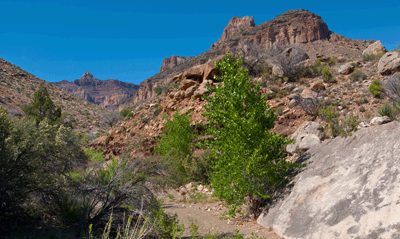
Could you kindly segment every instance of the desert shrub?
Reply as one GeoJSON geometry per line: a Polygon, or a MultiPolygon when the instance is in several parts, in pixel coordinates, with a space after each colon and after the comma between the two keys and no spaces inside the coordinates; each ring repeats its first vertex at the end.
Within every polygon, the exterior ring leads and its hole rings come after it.
{"type": "Polygon", "coordinates": [[[350,79],[353,81],[357,81],[364,80],[366,79],[366,75],[361,71],[357,71],[355,72],[350,75],[350,79]]]}
{"type": "Polygon", "coordinates": [[[154,107],[153,116],[154,117],[158,116],[161,112],[162,110],[162,106],[160,104],[156,104],[154,107]]]}
{"type": "Polygon", "coordinates": [[[373,81],[369,88],[370,92],[376,97],[378,98],[382,95],[381,94],[384,90],[384,89],[380,81],[376,79],[376,80],[373,81]]]}
{"type": "Polygon", "coordinates": [[[161,95],[163,93],[168,93],[169,89],[168,86],[157,86],[154,88],[154,92],[158,95],[161,95]]]}
{"type": "Polygon", "coordinates": [[[366,112],[366,108],[364,106],[360,106],[362,107],[359,107],[359,111],[363,113],[364,112],[366,112]]]}
{"type": "Polygon", "coordinates": [[[267,97],[263,94],[259,94],[261,84],[252,82],[247,75],[247,70],[240,67],[242,63],[241,57],[232,62],[232,57],[228,52],[224,59],[216,63],[216,68],[220,70],[223,75],[217,77],[217,81],[222,81],[226,84],[212,87],[210,91],[215,92],[214,97],[206,97],[209,103],[206,107],[206,113],[204,114],[209,122],[213,122],[205,133],[214,136],[214,141],[208,141],[205,145],[211,152],[211,157],[215,159],[211,176],[211,182],[217,196],[231,206],[230,212],[234,213],[237,206],[245,203],[245,198],[249,197],[251,212],[258,215],[260,206],[254,206],[259,198],[266,198],[279,185],[284,185],[287,181],[287,170],[295,165],[286,161],[282,150],[284,146],[292,141],[278,134],[270,133],[277,117],[267,103],[267,97]]]}
{"type": "Polygon", "coordinates": [[[328,62],[327,62],[329,66],[334,66],[337,62],[337,58],[333,57],[329,57],[328,62]]]}
{"type": "Polygon", "coordinates": [[[323,78],[325,82],[332,82],[333,80],[333,75],[330,68],[324,68],[321,73],[322,73],[323,78]]]}
{"type": "Polygon", "coordinates": [[[133,112],[130,112],[130,114],[129,112],[125,118],[125,120],[127,120],[131,118],[132,116],[133,118],[133,112]]]}
{"type": "Polygon", "coordinates": [[[318,115],[319,114],[319,110],[323,107],[323,100],[322,102],[320,95],[319,97],[318,93],[316,97],[307,98],[303,98],[301,95],[296,95],[295,98],[294,98],[307,114],[311,116],[313,121],[318,115]]]}
{"type": "Polygon", "coordinates": [[[383,83],[382,86],[383,84],[384,91],[382,92],[385,97],[389,98],[390,101],[394,104],[400,102],[400,76],[398,76],[394,74],[394,75],[389,76],[383,83]]]}
{"type": "Polygon", "coordinates": [[[332,136],[335,137],[340,135],[341,136],[346,136],[357,130],[358,122],[358,116],[354,116],[353,114],[347,115],[345,119],[341,120],[339,118],[340,114],[337,112],[336,107],[335,107],[331,105],[320,110],[319,113],[320,118],[328,123],[328,127],[332,136]]]}
{"type": "Polygon", "coordinates": [[[291,82],[298,80],[298,73],[305,67],[301,65],[300,62],[306,59],[305,56],[305,51],[300,45],[296,45],[290,46],[282,44],[278,44],[268,49],[267,55],[269,59],[283,71],[285,77],[291,82]]]}
{"type": "Polygon", "coordinates": [[[112,108],[108,108],[103,112],[102,113],[100,117],[101,122],[106,125],[106,126],[111,127],[115,124],[121,119],[120,114],[117,108],[115,107],[110,107],[112,108]]]}
{"type": "Polygon", "coordinates": [[[321,73],[325,66],[323,62],[322,63],[320,59],[316,59],[315,63],[312,66],[311,64],[311,68],[314,74],[317,75],[321,75],[321,73]]]}
{"type": "Polygon", "coordinates": [[[380,53],[378,54],[368,54],[362,57],[362,60],[365,61],[379,60],[385,53],[380,53]]]}
{"type": "Polygon", "coordinates": [[[120,117],[125,118],[130,112],[131,114],[131,110],[127,109],[124,109],[119,112],[120,117]]]}
{"type": "Polygon", "coordinates": [[[390,104],[385,103],[378,111],[378,113],[382,116],[387,116],[392,119],[396,118],[395,117],[395,108],[390,106],[388,105],[390,104]]]}

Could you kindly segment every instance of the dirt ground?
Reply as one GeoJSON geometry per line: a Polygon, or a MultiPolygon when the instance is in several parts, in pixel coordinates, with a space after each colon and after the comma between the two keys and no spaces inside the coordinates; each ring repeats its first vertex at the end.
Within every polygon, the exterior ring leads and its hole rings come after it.
{"type": "Polygon", "coordinates": [[[182,238],[190,238],[191,234],[190,230],[190,226],[192,223],[198,226],[198,232],[201,236],[205,236],[210,233],[219,235],[221,238],[235,234],[238,229],[240,234],[246,238],[250,238],[253,234],[259,238],[274,239],[281,239],[276,234],[257,224],[255,220],[235,218],[235,219],[229,218],[223,215],[228,209],[224,206],[222,202],[202,202],[194,203],[187,200],[185,203],[182,196],[175,190],[168,190],[168,192],[157,195],[164,200],[164,209],[167,214],[177,214],[179,220],[181,224],[184,224],[185,231],[182,238]]]}

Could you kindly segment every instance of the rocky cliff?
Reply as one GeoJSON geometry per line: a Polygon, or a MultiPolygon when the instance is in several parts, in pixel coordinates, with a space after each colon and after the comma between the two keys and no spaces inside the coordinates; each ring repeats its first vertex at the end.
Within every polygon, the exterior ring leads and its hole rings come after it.
{"type": "Polygon", "coordinates": [[[118,80],[114,80],[112,79],[103,81],[95,78],[93,76],[90,72],[85,72],[80,79],[77,79],[71,82],[64,80],[60,82],[52,83],[55,85],[72,94],[88,101],[96,104],[106,108],[112,106],[116,105],[129,98],[132,97],[139,87],[140,86],[130,83],[122,82],[118,80]]]}
{"type": "Polygon", "coordinates": [[[173,56],[164,59],[161,67],[160,68],[159,72],[162,72],[166,70],[166,69],[170,69],[186,61],[193,57],[187,57],[177,56],[171,55],[173,56]]]}
{"type": "Polygon", "coordinates": [[[160,69],[160,73],[142,82],[138,90],[133,97],[124,103],[123,108],[132,107],[139,102],[151,100],[155,95],[153,89],[159,85],[166,85],[170,83],[173,77],[196,65],[202,64],[228,51],[234,52],[240,47],[244,47],[248,44],[257,44],[263,47],[269,47],[278,44],[299,44],[306,50],[311,59],[315,59],[317,55],[328,55],[332,57],[339,57],[354,58],[361,57],[363,51],[374,41],[356,40],[350,39],[330,31],[327,25],[321,17],[306,10],[290,10],[280,15],[269,21],[256,26],[253,17],[233,17],[223,31],[221,38],[215,43],[211,44],[211,49],[195,57],[186,58],[172,57],[164,59],[163,65],[160,69]]]}

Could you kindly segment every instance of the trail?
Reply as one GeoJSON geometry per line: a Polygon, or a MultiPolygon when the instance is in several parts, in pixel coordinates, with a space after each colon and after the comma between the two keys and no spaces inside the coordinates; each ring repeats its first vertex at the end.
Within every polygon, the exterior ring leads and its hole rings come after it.
{"type": "Polygon", "coordinates": [[[205,236],[210,233],[219,235],[221,238],[236,234],[236,230],[246,238],[250,238],[253,233],[260,238],[273,239],[281,239],[276,234],[257,224],[256,221],[236,219],[228,219],[222,214],[228,210],[226,209],[221,202],[205,203],[193,203],[181,202],[180,198],[183,198],[175,191],[171,190],[168,193],[174,197],[174,199],[168,198],[165,194],[160,197],[164,199],[164,208],[165,212],[172,215],[176,213],[181,224],[184,224],[185,231],[182,238],[190,238],[191,234],[190,227],[192,223],[198,226],[198,232],[201,236],[205,236]]]}

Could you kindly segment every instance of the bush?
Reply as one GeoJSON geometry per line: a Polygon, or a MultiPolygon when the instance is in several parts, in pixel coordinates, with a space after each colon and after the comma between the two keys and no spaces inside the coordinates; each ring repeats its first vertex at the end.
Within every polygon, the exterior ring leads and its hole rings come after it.
{"type": "Polygon", "coordinates": [[[154,92],[158,95],[161,95],[163,93],[168,93],[169,89],[167,86],[157,86],[154,88],[154,92]]]}
{"type": "Polygon", "coordinates": [[[128,109],[124,109],[119,112],[120,117],[124,118],[130,113],[132,112],[128,109]]]}
{"type": "Polygon", "coordinates": [[[245,202],[245,198],[249,197],[251,213],[259,214],[260,207],[256,206],[259,198],[266,198],[279,185],[286,185],[288,169],[296,165],[286,161],[283,146],[292,142],[292,141],[278,134],[270,133],[277,117],[267,103],[267,97],[263,94],[259,94],[261,84],[250,80],[245,69],[239,67],[242,63],[241,57],[232,62],[232,57],[228,52],[224,59],[216,63],[216,68],[220,70],[223,75],[216,78],[224,83],[210,89],[215,93],[214,97],[207,96],[208,103],[205,114],[207,120],[212,123],[206,131],[207,135],[213,135],[214,140],[206,142],[205,146],[211,151],[211,157],[216,160],[213,165],[213,171],[211,177],[211,182],[217,196],[231,206],[231,213],[235,213],[235,208],[245,202]]]}
{"type": "Polygon", "coordinates": [[[330,68],[324,68],[321,73],[322,73],[323,78],[325,82],[332,82],[333,80],[333,76],[330,68]]]}
{"type": "Polygon", "coordinates": [[[398,76],[394,74],[394,75],[389,76],[383,83],[383,85],[384,91],[382,92],[384,95],[384,96],[388,97],[390,101],[394,104],[400,102],[400,76],[398,76]]]}
{"type": "Polygon", "coordinates": [[[34,97],[29,105],[23,107],[23,111],[29,116],[35,119],[37,124],[46,118],[48,119],[48,123],[54,124],[58,123],[61,116],[61,107],[56,108],[56,107],[51,99],[46,87],[40,86],[38,91],[34,92],[34,97]]]}
{"type": "Polygon", "coordinates": [[[387,116],[393,120],[395,117],[395,108],[394,108],[390,106],[386,103],[385,102],[384,106],[381,107],[378,111],[378,113],[382,116],[387,116]]]}
{"type": "Polygon", "coordinates": [[[362,57],[362,60],[365,61],[379,60],[385,53],[380,53],[378,54],[368,54],[362,57]]]}
{"type": "Polygon", "coordinates": [[[370,92],[376,97],[379,98],[381,97],[381,93],[385,90],[384,89],[380,81],[376,79],[376,80],[373,81],[369,88],[370,92]]]}
{"type": "Polygon", "coordinates": [[[350,79],[353,81],[357,81],[364,80],[366,79],[366,75],[361,71],[357,71],[355,72],[350,75],[350,79]]]}
{"type": "Polygon", "coordinates": [[[339,118],[340,114],[336,111],[336,107],[335,107],[331,105],[321,110],[320,109],[319,114],[320,118],[328,123],[328,127],[330,130],[330,132],[333,137],[339,136],[346,136],[357,130],[358,122],[358,116],[354,116],[353,114],[348,115],[345,119],[341,120],[339,118]]]}

